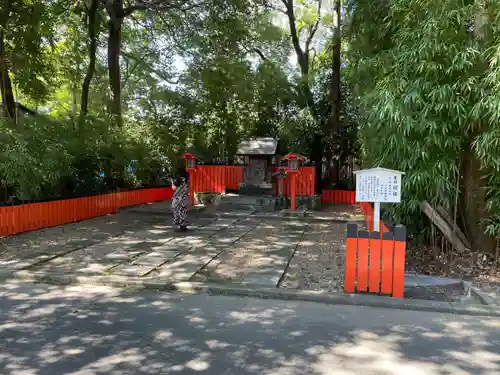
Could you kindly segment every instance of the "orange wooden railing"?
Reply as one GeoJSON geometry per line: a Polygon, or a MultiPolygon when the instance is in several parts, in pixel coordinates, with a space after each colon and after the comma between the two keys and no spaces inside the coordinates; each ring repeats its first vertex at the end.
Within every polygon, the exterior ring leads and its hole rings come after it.
{"type": "MultiPolygon", "coordinates": [[[[296,196],[313,196],[316,194],[315,185],[315,167],[300,167],[297,176],[297,185],[296,196]]],[[[291,192],[290,183],[290,177],[284,178],[283,191],[285,197],[290,197],[290,190],[291,192]]]]}
{"type": "Polygon", "coordinates": [[[10,206],[0,207],[0,236],[9,235],[75,222],[118,212],[120,208],[153,202],[171,199],[173,194],[173,190],[170,186],[166,188],[155,188],[105,194],[93,196],[47,202],[26,204],[15,206],[10,206]]]}
{"type": "MultiPolygon", "coordinates": [[[[356,202],[355,191],[341,190],[326,190],[326,189],[322,191],[322,203],[341,204],[358,204],[363,212],[367,226],[369,231],[373,231],[373,222],[374,210],[372,204],[367,202],[356,202]]],[[[380,228],[382,233],[388,232],[390,231],[381,219],[380,222],[380,228]]]]}
{"type": "Polygon", "coordinates": [[[382,234],[378,232],[358,231],[357,225],[353,223],[348,223],[347,230],[344,289],[346,293],[367,292],[391,295],[398,298],[404,298],[404,277],[406,242],[406,228],[401,225],[396,225],[393,232],[386,232],[382,234]]]}
{"type": "MultiPolygon", "coordinates": [[[[230,166],[222,165],[199,165],[196,169],[193,180],[192,180],[194,192],[202,192],[223,193],[227,190],[238,190],[239,186],[244,180],[244,173],[245,165],[234,165],[230,166]]],[[[302,196],[315,196],[315,167],[300,167],[297,177],[297,195],[302,196]]],[[[290,194],[290,178],[284,179],[284,194],[287,198],[290,194]]]]}
{"type": "Polygon", "coordinates": [[[194,175],[194,179],[190,181],[193,185],[194,192],[202,192],[223,193],[226,188],[226,166],[214,165],[201,165],[196,168],[194,175]]]}
{"type": "Polygon", "coordinates": [[[343,204],[355,204],[356,202],[355,195],[355,191],[345,190],[330,190],[324,189],[322,192],[322,197],[321,199],[322,203],[343,204]]]}
{"type": "Polygon", "coordinates": [[[225,171],[226,179],[225,188],[231,190],[237,190],[239,189],[239,185],[244,181],[244,170],[246,166],[243,166],[240,165],[236,166],[227,166],[225,167],[225,171]]]}

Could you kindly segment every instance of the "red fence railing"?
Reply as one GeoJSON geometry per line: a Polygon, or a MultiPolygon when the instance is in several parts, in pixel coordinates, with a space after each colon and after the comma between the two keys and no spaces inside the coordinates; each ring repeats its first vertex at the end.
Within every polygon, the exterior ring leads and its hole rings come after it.
{"type": "Polygon", "coordinates": [[[222,193],[225,191],[227,178],[226,173],[226,166],[214,165],[202,165],[197,167],[192,181],[189,182],[194,184],[193,185],[194,192],[215,193],[222,193]]]}
{"type": "Polygon", "coordinates": [[[10,235],[75,222],[109,214],[115,213],[121,208],[147,203],[171,199],[173,195],[173,190],[170,186],[166,188],[155,188],[105,194],[87,197],[28,204],[0,207],[0,236],[10,235]]]}
{"type": "Polygon", "coordinates": [[[322,197],[321,199],[322,203],[341,204],[356,204],[355,191],[345,190],[328,190],[324,189],[322,192],[322,197]]]}
{"type": "Polygon", "coordinates": [[[233,190],[237,190],[239,189],[239,185],[244,181],[244,172],[245,166],[241,166],[237,165],[239,166],[226,166],[225,169],[226,181],[225,188],[228,189],[233,190]]]}
{"type": "MultiPolygon", "coordinates": [[[[374,210],[372,204],[367,202],[356,202],[356,198],[355,191],[345,190],[326,190],[326,189],[322,191],[322,203],[337,204],[358,204],[363,212],[367,226],[369,231],[373,231],[373,222],[374,210]]],[[[382,233],[389,232],[389,230],[382,220],[380,220],[380,229],[382,233]]]]}
{"type": "MultiPolygon", "coordinates": [[[[300,167],[297,176],[297,196],[313,196],[316,194],[315,185],[315,167],[300,167]]],[[[283,192],[285,197],[290,197],[290,177],[286,177],[288,178],[284,179],[283,192]]]]}
{"type": "MultiPolygon", "coordinates": [[[[238,190],[240,185],[244,180],[244,173],[245,165],[234,165],[230,166],[222,165],[199,165],[196,169],[193,181],[194,192],[213,193],[222,193],[228,190],[238,190]]],[[[315,167],[300,167],[297,177],[297,196],[315,196],[315,167]]],[[[288,197],[290,193],[290,178],[284,179],[284,195],[288,197]]]]}
{"type": "Polygon", "coordinates": [[[391,295],[398,298],[404,298],[404,277],[406,242],[406,228],[401,225],[396,225],[393,232],[388,231],[384,233],[365,231],[358,231],[357,225],[351,222],[347,226],[346,255],[345,260],[344,290],[346,293],[367,292],[391,295]]]}

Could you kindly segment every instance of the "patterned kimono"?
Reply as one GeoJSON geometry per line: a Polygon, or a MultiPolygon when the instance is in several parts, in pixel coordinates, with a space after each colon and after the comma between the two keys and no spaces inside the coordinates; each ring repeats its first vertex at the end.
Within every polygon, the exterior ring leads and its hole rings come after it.
{"type": "Polygon", "coordinates": [[[188,192],[188,184],[184,179],[181,184],[175,189],[173,198],[172,202],[173,210],[173,224],[182,228],[186,228],[188,224],[187,220],[188,202],[189,193],[188,192]]]}

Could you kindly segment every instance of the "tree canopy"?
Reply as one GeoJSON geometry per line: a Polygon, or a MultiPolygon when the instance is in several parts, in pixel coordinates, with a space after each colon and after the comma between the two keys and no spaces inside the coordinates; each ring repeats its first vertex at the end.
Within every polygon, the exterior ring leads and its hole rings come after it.
{"type": "Polygon", "coordinates": [[[16,198],[32,200],[162,183],[187,150],[193,151],[206,161],[232,162],[239,139],[249,136],[278,136],[284,152],[297,152],[307,156],[318,168],[318,187],[353,187],[345,181],[353,164],[394,168],[405,172],[403,204],[387,207],[394,220],[406,223],[417,233],[429,227],[420,214],[420,203],[424,200],[446,207],[477,248],[494,249],[494,238],[500,233],[499,91],[499,0],[454,0],[356,0],[327,2],[320,0],[82,0],[75,2],[39,0],[0,0],[0,89],[2,104],[0,127],[0,159],[1,201],[16,198]]]}

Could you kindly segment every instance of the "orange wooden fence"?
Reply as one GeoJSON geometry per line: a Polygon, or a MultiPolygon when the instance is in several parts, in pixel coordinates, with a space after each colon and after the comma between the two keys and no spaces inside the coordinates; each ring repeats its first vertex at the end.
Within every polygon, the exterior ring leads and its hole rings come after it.
{"type": "MultiPolygon", "coordinates": [[[[199,165],[196,169],[194,178],[191,182],[194,188],[194,192],[202,192],[223,193],[227,190],[238,190],[240,185],[244,180],[244,173],[245,165],[234,165],[230,166],[222,165],[199,165]]],[[[300,167],[297,180],[297,196],[315,196],[315,167],[300,167]]],[[[290,193],[290,178],[284,179],[284,195],[288,197],[290,193]]]]}
{"type": "MultiPolygon", "coordinates": [[[[363,212],[367,226],[369,231],[373,231],[373,222],[374,210],[372,204],[367,202],[361,202],[357,203],[355,197],[355,191],[341,190],[326,190],[326,189],[322,191],[322,203],[341,204],[358,204],[363,212]]],[[[380,228],[382,233],[389,232],[389,230],[382,220],[380,220],[380,228]]]]}
{"type": "Polygon", "coordinates": [[[346,258],[344,289],[346,293],[367,292],[391,295],[398,298],[404,298],[404,276],[406,241],[406,228],[401,225],[396,225],[393,232],[386,232],[381,235],[379,232],[358,231],[357,224],[349,223],[347,227],[346,258]]]}
{"type": "Polygon", "coordinates": [[[155,188],[104,194],[94,196],[47,202],[26,204],[22,205],[0,207],[0,235],[2,236],[15,234],[79,221],[118,212],[120,208],[158,201],[171,199],[173,194],[173,189],[170,187],[166,188],[155,188]]]}
{"type": "MultiPolygon", "coordinates": [[[[297,176],[297,185],[296,196],[313,196],[316,194],[315,185],[315,167],[300,167],[297,176]]],[[[290,190],[291,192],[290,183],[290,177],[284,178],[283,192],[285,197],[290,197],[290,190]]]]}
{"type": "Polygon", "coordinates": [[[330,190],[324,189],[322,192],[322,203],[343,204],[355,204],[356,202],[355,195],[355,191],[345,190],[330,190]]]}
{"type": "Polygon", "coordinates": [[[223,193],[226,188],[226,166],[214,165],[201,165],[196,168],[194,175],[194,179],[189,183],[193,183],[194,192],[202,192],[223,193]]]}
{"type": "Polygon", "coordinates": [[[234,190],[238,190],[239,188],[239,184],[241,184],[244,180],[244,172],[245,166],[241,166],[237,165],[239,166],[226,166],[225,169],[226,181],[225,188],[227,189],[234,190]]]}

